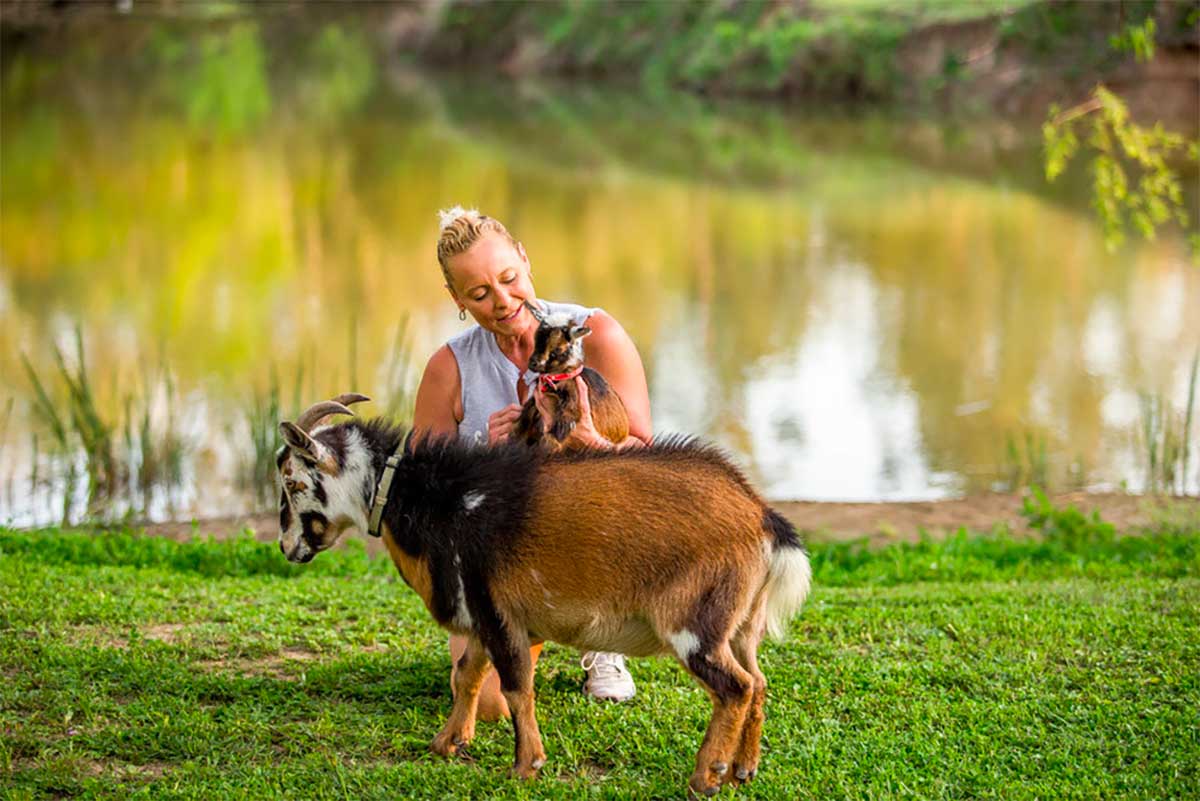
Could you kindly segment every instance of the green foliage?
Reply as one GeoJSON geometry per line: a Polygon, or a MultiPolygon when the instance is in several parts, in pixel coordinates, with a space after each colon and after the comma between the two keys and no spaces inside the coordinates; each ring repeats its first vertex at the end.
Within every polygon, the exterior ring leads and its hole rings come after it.
{"type": "Polygon", "coordinates": [[[271,101],[265,68],[265,61],[257,24],[247,22],[233,25],[226,33],[210,35],[203,41],[200,58],[193,77],[187,81],[186,110],[192,123],[212,126],[223,132],[233,134],[241,133],[257,126],[270,113],[271,101]]]}
{"type": "Polygon", "coordinates": [[[245,134],[257,128],[270,114],[272,103],[265,56],[258,24],[252,21],[238,21],[218,27],[193,42],[183,30],[165,26],[154,29],[144,56],[149,64],[160,71],[164,93],[176,102],[192,125],[224,135],[245,134]]]}
{"type": "Polygon", "coordinates": [[[837,543],[814,543],[810,548],[815,584],[822,586],[892,586],[914,582],[952,582],[1042,580],[1055,576],[1118,577],[1137,574],[1171,577],[1196,576],[1200,570],[1200,529],[1176,530],[1169,534],[1118,537],[1113,526],[1095,515],[1087,517],[1073,507],[1058,509],[1038,489],[1024,501],[1023,513],[1038,537],[1016,537],[1001,527],[988,534],[973,534],[963,529],[940,541],[925,536],[915,543],[900,542],[873,548],[866,540],[837,543]]]}
{"type": "Polygon", "coordinates": [[[1026,518],[1031,529],[1040,532],[1049,544],[1061,546],[1067,553],[1080,554],[1096,552],[1103,553],[1113,545],[1117,532],[1112,525],[1102,520],[1098,512],[1094,512],[1090,518],[1073,506],[1062,508],[1055,507],[1040,488],[1034,487],[1023,503],[1022,513],[1026,518]]]}
{"type": "Polygon", "coordinates": [[[1119,52],[1133,53],[1139,63],[1149,62],[1153,57],[1155,48],[1155,37],[1156,25],[1153,17],[1147,17],[1140,23],[1127,25],[1121,33],[1110,37],[1110,47],[1119,52]]]}
{"type": "Polygon", "coordinates": [[[1064,111],[1052,105],[1043,129],[1046,177],[1050,181],[1057,179],[1079,154],[1083,144],[1091,154],[1093,204],[1099,216],[1107,246],[1114,251],[1123,241],[1130,226],[1146,239],[1154,239],[1159,228],[1173,221],[1185,229],[1192,224],[1186,209],[1179,174],[1172,167],[1172,162],[1181,158],[1191,162],[1193,175],[1197,164],[1197,142],[1189,141],[1179,133],[1168,131],[1159,123],[1148,129],[1133,122],[1123,101],[1103,86],[1098,86],[1089,101],[1064,111]]]}
{"type": "Polygon", "coordinates": [[[322,122],[339,120],[348,112],[358,107],[371,90],[374,81],[375,61],[369,47],[359,32],[348,32],[341,25],[331,24],[324,27],[311,46],[311,52],[306,61],[308,71],[306,108],[313,118],[322,122]]]}
{"type": "Polygon", "coordinates": [[[710,92],[774,93],[784,91],[844,92],[856,96],[886,96],[897,88],[893,57],[902,36],[926,19],[939,18],[945,9],[933,8],[909,14],[889,13],[886,8],[865,8],[868,13],[832,6],[817,12],[760,0],[735,3],[695,0],[666,3],[581,2],[567,1],[529,4],[453,2],[445,14],[442,26],[428,44],[435,54],[449,61],[466,53],[483,60],[504,58],[521,42],[535,38],[545,52],[544,63],[567,72],[583,71],[611,75],[637,74],[649,86],[678,86],[710,92]]]}

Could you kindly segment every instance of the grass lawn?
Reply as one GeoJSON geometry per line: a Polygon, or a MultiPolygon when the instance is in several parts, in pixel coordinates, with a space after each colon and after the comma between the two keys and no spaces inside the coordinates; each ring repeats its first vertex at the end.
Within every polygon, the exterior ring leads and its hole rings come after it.
{"type": "MultiPolygon", "coordinates": [[[[549,761],[538,781],[523,784],[507,777],[514,744],[509,724],[482,724],[466,759],[444,761],[426,750],[450,708],[445,638],[390,566],[355,547],[322,555],[307,567],[287,565],[275,546],[251,541],[174,543],[121,533],[0,531],[0,797],[375,798],[681,798],[710,709],[704,693],[669,659],[631,660],[639,695],[622,706],[584,699],[577,653],[548,645],[536,678],[539,718],[549,761]]],[[[762,770],[753,784],[721,795],[749,798],[1200,798],[1200,531],[1176,530],[1120,538],[1098,522],[1050,510],[1038,540],[1016,539],[1001,532],[871,550],[852,544],[813,546],[816,586],[787,643],[765,643],[760,659],[769,682],[762,770]]]]}

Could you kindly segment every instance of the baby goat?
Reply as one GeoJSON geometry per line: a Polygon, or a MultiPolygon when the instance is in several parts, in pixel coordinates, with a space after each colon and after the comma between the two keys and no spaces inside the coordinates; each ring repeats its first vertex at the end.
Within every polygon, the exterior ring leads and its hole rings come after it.
{"type": "Polygon", "coordinates": [[[561,445],[579,421],[581,414],[576,377],[582,375],[587,387],[593,422],[598,433],[615,443],[621,443],[627,438],[629,430],[628,414],[620,398],[598,371],[584,365],[583,340],[592,330],[586,326],[573,324],[565,314],[547,315],[533,303],[525,302],[526,307],[539,323],[529,364],[530,371],[540,374],[535,392],[542,395],[550,412],[551,419],[545,424],[532,392],[525,403],[514,430],[514,439],[532,445],[540,442],[561,445]]]}
{"type": "Polygon", "coordinates": [[[479,689],[489,664],[496,666],[515,732],[515,774],[532,778],[546,760],[535,716],[530,644],[549,639],[579,648],[637,655],[672,653],[711,696],[714,711],[688,786],[696,793],[714,795],[723,783],[750,781],[758,769],[766,682],[755,657],[765,631],[779,636],[810,590],[810,563],[792,525],[766,505],[740,473],[715,449],[688,438],[673,438],[621,452],[591,450],[551,452],[514,443],[473,450],[452,439],[413,440],[400,428],[378,420],[319,425],[330,414],[351,414],[344,404],[365,400],[361,395],[346,395],[310,408],[296,421],[279,424],[286,443],[277,460],[282,482],[280,547],[291,562],[308,562],[352,527],[381,537],[400,573],[442,628],[468,636],[468,647],[457,665],[454,702],[447,722],[430,746],[439,755],[453,755],[473,737],[479,689]]]}

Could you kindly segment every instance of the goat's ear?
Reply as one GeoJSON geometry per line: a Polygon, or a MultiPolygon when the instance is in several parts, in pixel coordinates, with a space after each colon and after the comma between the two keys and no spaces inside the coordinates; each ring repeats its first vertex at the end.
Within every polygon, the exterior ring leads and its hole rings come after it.
{"type": "Polygon", "coordinates": [[[569,332],[569,338],[573,341],[580,339],[592,333],[592,329],[585,325],[573,326],[569,332]]]}
{"type": "Polygon", "coordinates": [[[280,432],[287,446],[304,459],[313,463],[321,462],[321,446],[310,436],[299,428],[295,423],[285,421],[280,423],[280,432]]]}
{"type": "Polygon", "coordinates": [[[545,316],[541,309],[534,304],[528,301],[524,301],[524,304],[534,318],[540,323],[545,323],[545,316]]]}

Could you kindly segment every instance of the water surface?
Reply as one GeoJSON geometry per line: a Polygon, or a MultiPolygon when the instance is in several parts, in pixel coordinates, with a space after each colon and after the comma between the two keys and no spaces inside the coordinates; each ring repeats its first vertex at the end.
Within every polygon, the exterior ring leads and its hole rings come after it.
{"type": "Polygon", "coordinates": [[[253,18],[182,24],[122,21],[4,47],[2,87],[3,170],[0,174],[0,519],[26,524],[59,520],[71,468],[79,477],[66,507],[76,519],[86,511],[86,471],[76,444],[57,449],[20,356],[26,354],[54,403],[70,416],[53,346],[75,364],[75,330],[81,332],[91,390],[131,476],[141,469],[141,441],[173,435],[174,479],[110,505],[104,514],[183,518],[245,511],[270,494],[253,492],[255,414],[274,393],[285,412],[351,388],[376,397],[375,411],[404,415],[427,354],[463,326],[443,288],[434,253],[438,208],[462,202],[505,220],[530,253],[540,296],[604,307],[628,328],[646,364],[656,431],[691,431],[724,445],[771,498],[857,500],[936,498],[1005,487],[1036,472],[1058,487],[1142,487],[1146,481],[1145,410],[1157,399],[1166,418],[1182,420],[1192,356],[1200,345],[1200,276],[1175,235],[1108,253],[1080,186],[1044,186],[1036,126],[991,119],[954,122],[886,112],[707,101],[685,96],[419,72],[385,49],[360,19],[330,19],[297,27],[253,18]]]}

